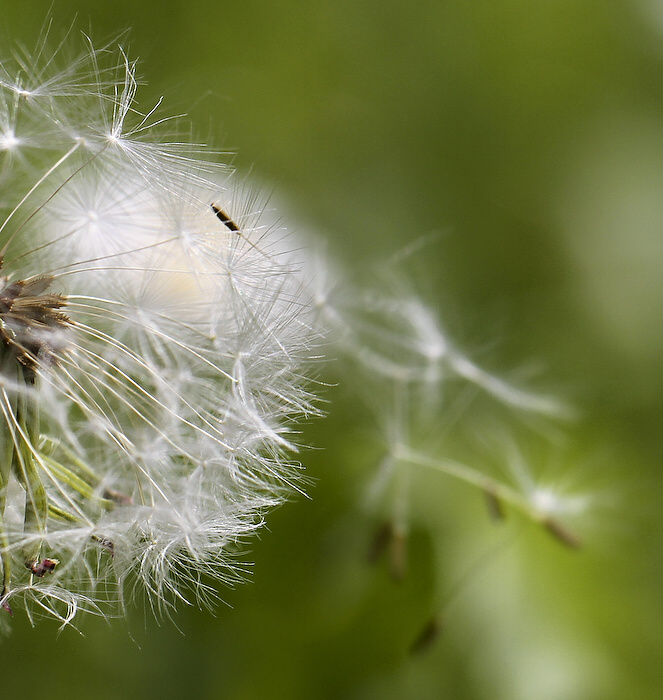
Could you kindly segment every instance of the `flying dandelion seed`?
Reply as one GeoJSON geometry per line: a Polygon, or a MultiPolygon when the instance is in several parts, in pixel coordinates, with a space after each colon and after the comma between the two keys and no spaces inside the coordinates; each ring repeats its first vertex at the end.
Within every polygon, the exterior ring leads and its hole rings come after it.
{"type": "Polygon", "coordinates": [[[314,412],[300,372],[313,342],[307,300],[292,256],[285,252],[278,233],[235,211],[229,170],[201,159],[198,147],[159,141],[152,112],[142,116],[134,109],[135,67],[122,57],[119,67],[101,68],[110,52],[91,50],[58,73],[54,59],[27,67],[23,59],[0,64],[0,173],[3,217],[0,232],[0,552],[3,608],[10,612],[18,604],[68,622],[79,609],[94,609],[109,592],[121,601],[129,582],[141,582],[157,609],[207,592],[200,578],[236,579],[232,547],[260,526],[265,509],[281,501],[298,480],[298,469],[286,456],[294,448],[288,433],[292,420],[314,412]]]}

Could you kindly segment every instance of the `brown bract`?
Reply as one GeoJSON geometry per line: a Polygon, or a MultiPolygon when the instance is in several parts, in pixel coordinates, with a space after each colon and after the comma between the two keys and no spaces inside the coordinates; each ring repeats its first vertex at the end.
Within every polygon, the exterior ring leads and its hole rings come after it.
{"type": "Polygon", "coordinates": [[[57,362],[57,355],[62,346],[61,332],[70,325],[70,318],[60,310],[67,304],[66,296],[48,291],[54,277],[46,275],[26,280],[11,280],[7,277],[0,275],[0,338],[4,351],[3,361],[6,361],[8,354],[16,359],[22,367],[25,380],[32,383],[40,366],[45,365],[49,366],[57,362]]]}

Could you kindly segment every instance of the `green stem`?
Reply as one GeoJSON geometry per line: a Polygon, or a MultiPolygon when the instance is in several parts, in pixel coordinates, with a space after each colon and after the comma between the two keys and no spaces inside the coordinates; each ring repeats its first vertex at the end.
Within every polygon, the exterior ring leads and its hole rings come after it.
{"type": "MultiPolygon", "coordinates": [[[[4,520],[8,485],[15,457],[15,446],[12,428],[7,421],[0,418],[0,561],[2,565],[2,598],[9,594],[11,581],[11,555],[9,549],[9,542],[4,520]]],[[[7,399],[4,411],[13,416],[15,409],[7,399]]],[[[6,601],[4,606],[9,609],[6,601]]]]}
{"type": "MultiPolygon", "coordinates": [[[[16,414],[16,438],[18,445],[14,461],[14,469],[16,477],[26,490],[26,502],[24,520],[24,528],[25,532],[45,533],[48,514],[48,498],[35,461],[35,446],[38,442],[39,434],[39,417],[38,408],[27,389],[20,392],[16,414]]],[[[33,570],[39,561],[42,543],[41,538],[36,538],[34,542],[24,547],[24,560],[27,568],[33,570]]]]}

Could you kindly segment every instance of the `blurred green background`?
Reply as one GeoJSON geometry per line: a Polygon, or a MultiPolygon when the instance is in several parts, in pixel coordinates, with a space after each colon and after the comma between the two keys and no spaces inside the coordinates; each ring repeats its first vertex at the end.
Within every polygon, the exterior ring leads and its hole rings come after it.
{"type": "MultiPolygon", "coordinates": [[[[434,234],[420,261],[418,286],[438,307],[452,338],[495,372],[538,362],[540,383],[577,407],[579,416],[541,457],[540,471],[561,476],[592,496],[595,509],[582,525],[583,550],[570,552],[534,526],[512,522],[490,524],[478,494],[429,474],[413,491],[407,574],[402,582],[391,581],[385,562],[370,567],[365,555],[378,521],[356,505],[379,454],[363,406],[340,388],[329,389],[329,417],[306,426],[305,441],[325,448],[302,455],[316,481],[309,494],[273,512],[260,539],[250,543],[251,584],[225,591],[215,615],[187,608],[160,626],[138,608],[125,621],[85,620],[80,635],[45,622],[32,630],[20,614],[9,637],[1,640],[3,698],[45,693],[51,698],[274,698],[588,700],[660,698],[663,694],[663,478],[663,7],[661,0],[514,0],[308,1],[60,0],[52,8],[54,40],[75,20],[98,44],[128,28],[124,43],[147,84],[139,93],[139,108],[147,110],[164,94],[164,113],[188,113],[196,136],[237,154],[233,163],[279,193],[296,228],[316,231],[355,273],[373,267],[420,236],[434,234]],[[412,655],[409,648],[431,616],[443,611],[445,628],[429,648],[412,655]]],[[[0,2],[3,35],[33,45],[49,10],[50,1],[0,2]]]]}

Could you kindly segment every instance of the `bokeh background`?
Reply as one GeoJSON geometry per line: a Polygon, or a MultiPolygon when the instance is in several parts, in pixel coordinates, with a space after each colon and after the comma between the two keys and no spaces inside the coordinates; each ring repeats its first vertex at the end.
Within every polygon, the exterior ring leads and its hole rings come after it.
{"type": "Polygon", "coordinates": [[[121,40],[147,83],[138,94],[145,111],[163,94],[165,113],[188,113],[196,136],[233,153],[235,166],[275,192],[294,228],[314,232],[358,276],[421,237],[428,241],[413,274],[420,293],[437,307],[451,336],[490,369],[501,373],[536,362],[538,385],[557,393],[577,409],[576,419],[556,426],[545,448],[531,447],[532,470],[562,480],[590,497],[591,511],[579,525],[584,548],[572,552],[535,526],[513,520],[491,525],[479,495],[429,474],[413,494],[406,576],[394,582],[384,561],[369,565],[366,554],[380,517],[361,508],[361,493],[380,455],[372,421],[362,404],[340,385],[329,388],[329,417],[306,426],[303,440],[323,448],[302,455],[314,480],[308,494],[272,513],[260,539],[250,543],[251,583],[224,592],[214,615],[188,607],[159,625],[138,604],[127,621],[84,620],[80,634],[45,622],[33,629],[18,615],[11,635],[1,640],[1,694],[8,698],[36,692],[54,698],[273,698],[591,700],[660,698],[663,691],[663,429],[663,2],[659,0],[352,0],[242,0],[57,0],[0,2],[4,56],[16,39],[32,47],[50,10],[54,41],[73,24],[72,42],[83,28],[99,44],[129,28],[121,40]],[[433,643],[413,654],[411,645],[434,615],[445,623],[433,643]]]}

